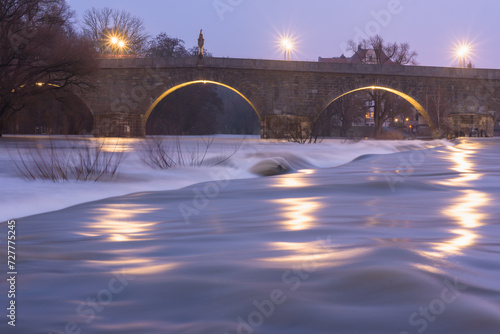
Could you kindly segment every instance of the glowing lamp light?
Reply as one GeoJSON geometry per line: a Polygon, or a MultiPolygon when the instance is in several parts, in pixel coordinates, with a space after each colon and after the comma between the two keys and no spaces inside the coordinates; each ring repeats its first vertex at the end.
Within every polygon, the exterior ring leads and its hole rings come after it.
{"type": "Polygon", "coordinates": [[[286,37],[284,39],[283,37],[281,44],[284,50],[284,56],[285,60],[290,60],[290,54],[293,50],[294,45],[292,40],[290,38],[286,37]]]}
{"type": "Polygon", "coordinates": [[[284,60],[290,60],[290,55],[295,51],[296,47],[296,40],[288,33],[286,34],[279,34],[278,41],[277,39],[277,44],[279,47],[279,49],[283,51],[284,55],[284,60]]]}
{"type": "Polygon", "coordinates": [[[111,44],[115,44],[115,45],[119,43],[118,38],[116,37],[112,37],[110,41],[111,41],[111,44]]]}
{"type": "Polygon", "coordinates": [[[462,43],[457,43],[455,46],[455,57],[458,58],[459,63],[459,67],[466,67],[467,65],[467,61],[472,57],[473,51],[473,45],[469,42],[460,42],[462,43]]]}
{"type": "Polygon", "coordinates": [[[284,38],[282,41],[282,45],[285,50],[289,51],[293,49],[293,44],[288,38],[284,38]]]}
{"type": "Polygon", "coordinates": [[[118,45],[120,48],[124,48],[125,46],[125,42],[124,41],[120,41],[119,40],[118,45]]]}
{"type": "Polygon", "coordinates": [[[464,57],[468,55],[469,53],[469,46],[467,45],[463,45],[458,49],[457,54],[460,57],[464,57]]]}

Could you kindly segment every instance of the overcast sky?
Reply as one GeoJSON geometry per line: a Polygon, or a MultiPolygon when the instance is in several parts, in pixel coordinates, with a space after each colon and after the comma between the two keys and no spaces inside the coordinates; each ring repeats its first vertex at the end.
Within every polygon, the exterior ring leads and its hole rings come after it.
{"type": "Polygon", "coordinates": [[[197,45],[199,30],[204,29],[205,47],[217,57],[272,59],[282,59],[283,55],[277,43],[280,35],[291,34],[296,40],[296,50],[291,60],[315,61],[320,57],[340,56],[345,50],[345,43],[349,40],[378,33],[388,41],[407,42],[419,55],[417,60],[420,65],[431,66],[457,66],[459,61],[454,58],[454,49],[459,42],[468,41],[473,45],[472,63],[479,68],[500,68],[500,35],[498,28],[500,0],[345,0],[340,1],[332,0],[67,0],[80,20],[86,9],[107,7],[123,9],[143,19],[148,32],[152,37],[161,32],[184,40],[187,48],[197,45]]]}

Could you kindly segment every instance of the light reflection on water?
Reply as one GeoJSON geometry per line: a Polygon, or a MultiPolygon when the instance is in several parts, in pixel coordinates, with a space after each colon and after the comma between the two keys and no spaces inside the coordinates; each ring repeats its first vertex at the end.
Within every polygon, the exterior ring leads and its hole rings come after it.
{"type": "Polygon", "coordinates": [[[283,205],[282,215],[284,219],[283,224],[288,230],[302,230],[310,228],[315,220],[314,213],[321,207],[320,202],[321,198],[285,198],[283,199],[274,200],[273,202],[283,205]]]}
{"type": "Polygon", "coordinates": [[[122,257],[112,260],[104,260],[100,261],[94,260],[90,260],[84,261],[93,267],[97,267],[101,266],[109,269],[122,270],[125,268],[128,275],[148,275],[160,273],[176,268],[180,265],[176,263],[159,263],[153,259],[147,259],[142,256],[140,257],[122,257]]]}
{"type": "Polygon", "coordinates": [[[299,266],[305,267],[307,266],[317,268],[330,268],[337,265],[348,263],[353,259],[369,253],[371,249],[367,247],[362,247],[347,249],[340,248],[329,240],[327,244],[324,240],[319,240],[312,242],[274,242],[270,243],[270,248],[279,251],[285,251],[289,255],[282,256],[263,258],[259,261],[266,263],[271,263],[273,267],[287,268],[291,268],[299,266]]]}
{"type": "Polygon", "coordinates": [[[475,229],[483,225],[482,220],[486,218],[488,215],[482,212],[482,208],[486,206],[490,200],[489,199],[487,194],[475,190],[469,189],[461,192],[463,195],[457,198],[456,202],[449,207],[443,210],[443,214],[451,218],[459,224],[461,228],[449,230],[453,233],[457,235],[457,237],[436,246],[435,249],[443,253],[443,255],[449,254],[447,255],[459,254],[463,248],[472,246],[480,236],[475,233],[475,229]]]}
{"type": "Polygon", "coordinates": [[[105,236],[109,241],[118,242],[144,240],[153,239],[152,233],[155,229],[156,222],[134,221],[134,217],[138,215],[152,212],[158,210],[146,205],[112,204],[108,205],[98,209],[96,221],[88,225],[90,231],[86,234],[93,236],[105,236]]]}
{"type": "MultiPolygon", "coordinates": [[[[320,204],[321,198],[298,198],[285,198],[272,201],[283,206],[282,215],[284,219],[283,224],[287,230],[302,230],[310,228],[313,224],[314,220],[317,220],[313,214],[322,206],[320,204]]],[[[275,181],[271,186],[287,188],[304,187],[312,184],[311,182],[306,176],[314,173],[314,170],[304,169],[306,170],[299,170],[299,173],[287,174],[275,179],[275,181]]]]}
{"type": "Polygon", "coordinates": [[[275,183],[271,185],[277,187],[292,188],[298,188],[307,186],[312,184],[305,176],[314,173],[314,170],[299,170],[298,173],[287,174],[282,176],[275,179],[275,183]]]}
{"type": "Polygon", "coordinates": [[[150,222],[137,220],[137,217],[159,210],[146,205],[118,204],[108,204],[96,210],[96,220],[87,226],[88,232],[80,233],[95,237],[104,237],[106,242],[119,242],[124,243],[122,248],[109,253],[114,253],[117,255],[104,260],[88,260],[85,262],[95,267],[101,266],[108,269],[120,270],[126,267],[126,272],[130,275],[149,275],[164,272],[176,268],[178,264],[169,262],[169,263],[158,262],[156,258],[147,258],[138,250],[130,244],[125,244],[125,242],[145,241],[152,241],[156,239],[155,233],[158,229],[157,222],[150,222]]]}
{"type": "Polygon", "coordinates": [[[475,172],[474,169],[474,162],[470,158],[476,151],[473,145],[471,143],[462,145],[462,147],[458,148],[450,146],[449,148],[452,152],[449,158],[454,164],[452,170],[453,170],[461,174],[459,177],[447,180],[442,181],[438,181],[435,183],[447,186],[467,186],[469,182],[477,180],[483,175],[475,172]]]}
{"type": "MultiPolygon", "coordinates": [[[[431,255],[442,257],[443,256],[460,254],[464,248],[472,246],[480,237],[475,229],[483,225],[482,221],[488,217],[483,208],[489,203],[490,199],[488,194],[474,189],[468,189],[458,192],[462,195],[455,199],[453,204],[443,210],[443,214],[459,224],[459,228],[452,229],[449,231],[457,236],[452,239],[438,244],[433,248],[439,252],[431,255]]],[[[477,149],[473,146],[479,144],[467,142],[460,145],[460,148],[454,147],[448,147],[453,151],[449,158],[455,164],[451,169],[460,173],[458,177],[443,181],[437,181],[438,184],[454,187],[468,187],[472,181],[479,180],[483,175],[476,172],[475,160],[471,159],[477,149]]]]}

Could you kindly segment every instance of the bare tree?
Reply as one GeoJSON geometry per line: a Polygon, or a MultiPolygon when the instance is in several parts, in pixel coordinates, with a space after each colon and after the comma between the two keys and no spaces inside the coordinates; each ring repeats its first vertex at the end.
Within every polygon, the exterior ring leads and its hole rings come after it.
{"type": "Polygon", "coordinates": [[[443,135],[449,135],[452,131],[452,126],[448,117],[452,111],[449,94],[445,88],[440,82],[431,94],[427,89],[426,96],[425,107],[429,114],[433,122],[437,127],[440,134],[443,135]]]}
{"type": "Polygon", "coordinates": [[[23,109],[26,99],[36,96],[43,95],[51,91],[80,87],[84,89],[90,87],[89,78],[97,68],[97,64],[89,42],[75,33],[72,26],[72,13],[64,0],[1,0],[0,6],[0,137],[6,121],[17,111],[23,109]]]}
{"type": "MultiPolygon", "coordinates": [[[[376,57],[369,63],[384,64],[413,65],[417,65],[416,59],[418,55],[417,51],[412,51],[408,43],[391,43],[385,42],[381,36],[376,35],[367,39],[363,39],[360,44],[357,45],[352,39],[348,43],[348,50],[354,53],[355,56],[360,54],[361,51],[368,50],[373,50],[376,57]]],[[[359,57],[359,61],[363,63],[369,61],[364,57],[359,57]]]]}
{"type": "Polygon", "coordinates": [[[189,53],[186,49],[184,45],[185,42],[181,39],[177,38],[173,38],[162,32],[155,37],[149,41],[148,46],[146,52],[146,57],[185,57],[189,55],[189,53]]]}
{"type": "Polygon", "coordinates": [[[341,97],[329,105],[326,109],[315,122],[313,125],[313,138],[315,142],[318,137],[326,137],[331,136],[334,128],[339,128],[339,137],[346,137],[350,128],[356,123],[363,120],[366,111],[365,108],[365,95],[362,93],[353,93],[341,97]]]}
{"type": "Polygon", "coordinates": [[[388,119],[402,117],[402,119],[413,116],[414,110],[410,103],[401,97],[387,91],[375,90],[367,92],[368,100],[373,101],[374,115],[374,121],[375,125],[374,130],[374,137],[379,138],[382,133],[382,129],[383,125],[388,119]]]}
{"type": "MultiPolygon", "coordinates": [[[[416,51],[412,51],[408,43],[391,43],[385,42],[381,36],[376,35],[366,39],[362,40],[360,45],[356,45],[353,40],[348,41],[349,48],[354,54],[358,61],[362,63],[371,63],[385,65],[417,65],[416,58],[418,55],[416,51]],[[370,59],[364,56],[370,50],[375,55],[375,59],[370,59]]],[[[374,136],[379,137],[382,132],[382,127],[384,123],[388,118],[393,116],[399,112],[395,108],[401,106],[407,107],[400,98],[391,93],[385,91],[375,90],[368,93],[375,106],[374,117],[375,126],[374,131],[374,136]]]]}
{"type": "Polygon", "coordinates": [[[97,51],[102,54],[139,54],[142,52],[148,37],[145,29],[143,20],[126,12],[107,7],[102,9],[93,8],[85,12],[83,19],[83,31],[85,36],[92,41],[97,51]]]}
{"type": "MultiPolygon", "coordinates": [[[[145,51],[146,57],[181,57],[198,56],[198,46],[194,46],[190,49],[186,49],[184,45],[185,44],[184,40],[168,36],[166,33],[162,32],[148,42],[148,45],[145,51]]],[[[205,57],[211,57],[212,55],[208,50],[204,49],[204,53],[205,57]]]]}

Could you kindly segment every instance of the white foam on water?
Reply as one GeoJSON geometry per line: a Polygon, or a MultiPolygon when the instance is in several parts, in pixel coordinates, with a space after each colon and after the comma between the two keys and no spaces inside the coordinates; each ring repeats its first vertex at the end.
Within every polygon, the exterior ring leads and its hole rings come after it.
{"type": "MultiPolygon", "coordinates": [[[[142,139],[106,139],[109,146],[117,145],[126,151],[126,158],[119,167],[118,173],[113,179],[99,182],[54,182],[41,180],[27,181],[19,177],[10,159],[18,160],[17,147],[23,148],[26,156],[26,141],[42,147],[39,151],[42,155],[50,154],[49,138],[42,136],[23,137],[19,136],[5,136],[0,143],[0,183],[2,190],[0,197],[0,221],[56,210],[81,203],[137,192],[177,189],[201,182],[213,180],[213,175],[225,169],[228,176],[234,179],[258,177],[249,171],[253,165],[266,158],[283,158],[296,168],[323,168],[336,166],[346,163],[359,156],[366,154],[386,154],[409,148],[409,144],[415,148],[424,148],[439,145],[451,145],[445,141],[383,141],[367,140],[356,142],[340,140],[326,140],[318,144],[301,144],[263,140],[254,137],[221,135],[216,137],[206,160],[233,153],[239,147],[233,157],[222,166],[182,167],[165,170],[155,170],[141,162],[140,154],[142,139]]],[[[198,137],[182,137],[180,141],[186,155],[190,152],[204,149],[203,141],[198,137]]],[[[62,137],[52,137],[61,146],[74,146],[75,139],[66,139],[62,137]]]]}

